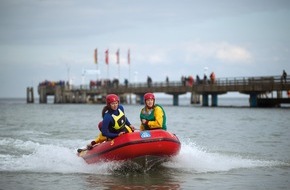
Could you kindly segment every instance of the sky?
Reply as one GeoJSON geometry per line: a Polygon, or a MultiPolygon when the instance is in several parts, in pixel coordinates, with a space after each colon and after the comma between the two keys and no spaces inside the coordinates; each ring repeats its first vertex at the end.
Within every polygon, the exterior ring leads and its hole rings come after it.
{"type": "Polygon", "coordinates": [[[105,0],[88,0],[84,1],[74,0],[0,0],[0,98],[26,97],[26,87],[33,87],[37,97],[37,87],[39,83],[46,80],[53,81],[68,80],[75,85],[88,84],[90,80],[119,78],[122,84],[126,78],[131,82],[146,82],[148,75],[152,78],[153,82],[164,82],[167,75],[170,81],[180,81],[182,76],[201,76],[215,72],[216,78],[262,76],[277,76],[282,74],[284,68],[290,75],[290,0],[284,0],[198,0],[105,0]],[[94,61],[94,51],[98,48],[98,65],[94,61]],[[109,64],[105,63],[105,50],[109,50],[109,64]],[[119,48],[120,54],[120,63],[116,64],[116,53],[119,48]],[[130,64],[128,64],[127,55],[130,48],[130,64]],[[95,70],[99,70],[96,75],[95,70]]]}

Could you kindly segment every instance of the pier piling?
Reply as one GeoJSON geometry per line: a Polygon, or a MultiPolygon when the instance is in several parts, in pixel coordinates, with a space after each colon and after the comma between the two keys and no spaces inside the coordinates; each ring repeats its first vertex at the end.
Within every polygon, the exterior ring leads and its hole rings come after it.
{"type": "Polygon", "coordinates": [[[27,87],[27,103],[34,103],[34,98],[33,87],[27,87]]]}

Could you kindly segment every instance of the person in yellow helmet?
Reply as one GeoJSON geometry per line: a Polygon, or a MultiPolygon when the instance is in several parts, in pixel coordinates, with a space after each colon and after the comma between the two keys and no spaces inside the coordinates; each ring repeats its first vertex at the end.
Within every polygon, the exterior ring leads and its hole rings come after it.
{"type": "Polygon", "coordinates": [[[158,104],[155,104],[155,97],[153,93],[147,93],[144,95],[144,99],[145,107],[142,108],[140,114],[141,125],[140,126],[140,131],[145,130],[160,129],[167,130],[166,123],[166,115],[164,110],[162,106],[158,104]]]}

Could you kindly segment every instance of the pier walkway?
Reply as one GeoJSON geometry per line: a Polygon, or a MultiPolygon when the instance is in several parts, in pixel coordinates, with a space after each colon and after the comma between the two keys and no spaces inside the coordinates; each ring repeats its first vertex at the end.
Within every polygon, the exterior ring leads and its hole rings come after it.
{"type": "MultiPolygon", "coordinates": [[[[179,105],[178,99],[179,95],[191,93],[191,99],[189,104],[200,104],[203,106],[208,106],[211,101],[211,106],[218,106],[218,96],[230,92],[237,92],[249,95],[249,103],[250,107],[277,107],[285,103],[290,103],[290,77],[283,79],[279,76],[262,76],[260,77],[244,77],[222,78],[218,78],[213,81],[209,80],[203,81],[204,80],[191,82],[185,81],[158,82],[150,83],[133,83],[125,85],[116,83],[108,85],[85,85],[75,86],[67,85],[63,83],[59,84],[42,84],[38,86],[39,102],[42,103],[47,103],[47,96],[54,96],[54,103],[87,103],[91,102],[100,103],[104,103],[106,95],[112,93],[118,94],[121,98],[121,101],[129,103],[127,100],[131,93],[136,95],[136,102],[143,104],[143,97],[146,92],[163,93],[168,94],[173,96],[173,105],[179,105]],[[288,94],[288,96],[284,95],[286,97],[282,97],[283,94],[288,94]]],[[[27,99],[32,99],[28,97],[27,99]]]]}

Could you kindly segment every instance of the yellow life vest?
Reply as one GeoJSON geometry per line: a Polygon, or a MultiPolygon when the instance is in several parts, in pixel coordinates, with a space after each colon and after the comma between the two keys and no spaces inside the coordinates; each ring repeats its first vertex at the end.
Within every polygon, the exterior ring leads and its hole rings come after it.
{"type": "Polygon", "coordinates": [[[124,127],[125,125],[125,120],[126,120],[124,112],[123,113],[121,109],[118,109],[119,113],[119,115],[116,115],[112,114],[112,116],[115,122],[115,125],[112,127],[116,130],[118,130],[124,127]]]}

